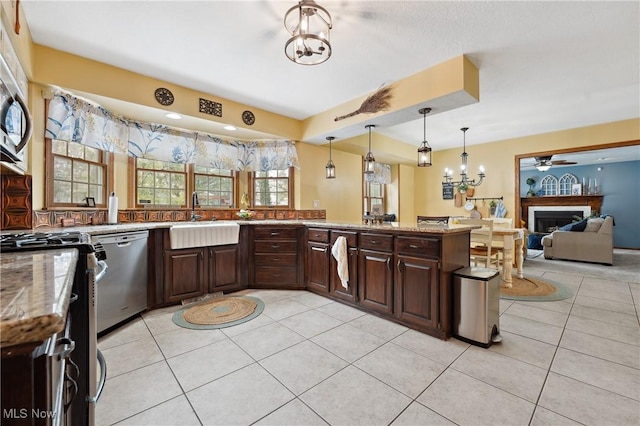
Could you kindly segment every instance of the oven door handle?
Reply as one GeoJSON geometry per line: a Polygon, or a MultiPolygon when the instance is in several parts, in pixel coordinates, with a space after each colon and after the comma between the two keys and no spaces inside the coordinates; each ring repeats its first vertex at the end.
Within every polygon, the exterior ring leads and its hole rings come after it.
{"type": "Polygon", "coordinates": [[[99,270],[96,275],[95,278],[96,283],[100,281],[106,274],[108,269],[108,266],[106,262],[102,260],[101,260],[97,262],[97,265],[99,270]]]}

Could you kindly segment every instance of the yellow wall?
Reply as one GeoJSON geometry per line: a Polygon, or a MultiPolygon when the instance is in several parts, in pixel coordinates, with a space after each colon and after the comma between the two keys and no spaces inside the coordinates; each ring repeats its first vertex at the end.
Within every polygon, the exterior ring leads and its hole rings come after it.
{"type": "Polygon", "coordinates": [[[336,168],[336,179],[325,179],[325,166],[329,157],[328,148],[299,142],[296,147],[301,168],[296,170],[296,186],[295,207],[299,209],[314,209],[314,199],[320,202],[318,209],[325,209],[328,221],[361,221],[362,207],[362,173],[361,156],[333,150],[332,158],[336,168]]]}
{"type": "Polygon", "coordinates": [[[414,191],[419,192],[424,191],[424,187],[421,188],[416,186],[415,181],[416,170],[421,169],[416,166],[399,165],[399,180],[398,184],[399,198],[398,221],[409,223],[416,221],[415,198],[414,191]]]}
{"type": "MultiPolygon", "coordinates": [[[[495,197],[504,196],[504,204],[508,212],[507,217],[514,217],[516,195],[515,180],[515,155],[529,154],[640,139],[640,118],[621,121],[506,140],[479,145],[466,146],[469,157],[469,178],[477,177],[478,167],[483,164],[487,175],[482,185],[476,188],[474,197],[495,197]]],[[[467,216],[468,212],[463,207],[455,208],[453,200],[442,200],[442,178],[445,167],[453,168],[455,173],[459,172],[461,148],[433,152],[433,166],[429,168],[416,168],[414,196],[416,215],[432,215],[467,216]]],[[[454,174],[454,180],[459,180],[459,174],[454,174]]]]}

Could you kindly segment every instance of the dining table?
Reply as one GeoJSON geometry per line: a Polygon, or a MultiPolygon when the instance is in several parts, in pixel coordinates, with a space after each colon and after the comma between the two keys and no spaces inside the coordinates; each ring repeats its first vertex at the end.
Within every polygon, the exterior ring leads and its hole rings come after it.
{"type": "Polygon", "coordinates": [[[523,247],[525,230],[518,228],[508,228],[494,227],[492,231],[492,242],[502,242],[503,252],[502,271],[501,276],[504,286],[509,288],[512,287],[513,279],[512,275],[514,262],[515,260],[516,272],[518,278],[523,278],[523,247]]]}

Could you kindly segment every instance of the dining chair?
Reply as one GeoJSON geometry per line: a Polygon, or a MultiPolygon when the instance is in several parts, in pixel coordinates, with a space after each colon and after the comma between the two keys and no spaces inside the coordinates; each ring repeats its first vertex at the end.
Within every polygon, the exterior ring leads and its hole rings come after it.
{"type": "Polygon", "coordinates": [[[417,221],[418,225],[437,225],[444,226],[448,225],[449,220],[449,216],[417,216],[417,221]]]}
{"type": "Polygon", "coordinates": [[[483,262],[485,267],[490,268],[494,263],[497,270],[500,269],[500,261],[499,250],[493,247],[493,232],[494,224],[492,220],[472,219],[460,219],[459,223],[463,225],[482,226],[478,229],[472,229],[470,233],[470,258],[474,266],[478,266],[479,261],[483,262]]]}

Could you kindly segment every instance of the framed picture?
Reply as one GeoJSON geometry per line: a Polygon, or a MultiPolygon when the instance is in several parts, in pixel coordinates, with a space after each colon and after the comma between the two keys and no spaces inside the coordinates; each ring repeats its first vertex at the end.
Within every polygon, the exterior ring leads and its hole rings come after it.
{"type": "Polygon", "coordinates": [[[374,215],[382,215],[383,213],[383,205],[381,204],[373,204],[371,208],[371,214],[374,215]]]}
{"type": "Polygon", "coordinates": [[[571,195],[575,195],[573,196],[579,195],[577,196],[582,195],[582,185],[578,183],[576,184],[572,184],[571,189],[571,195]]]}
{"type": "Polygon", "coordinates": [[[86,203],[87,207],[96,207],[95,198],[93,197],[86,197],[86,203]]]}

